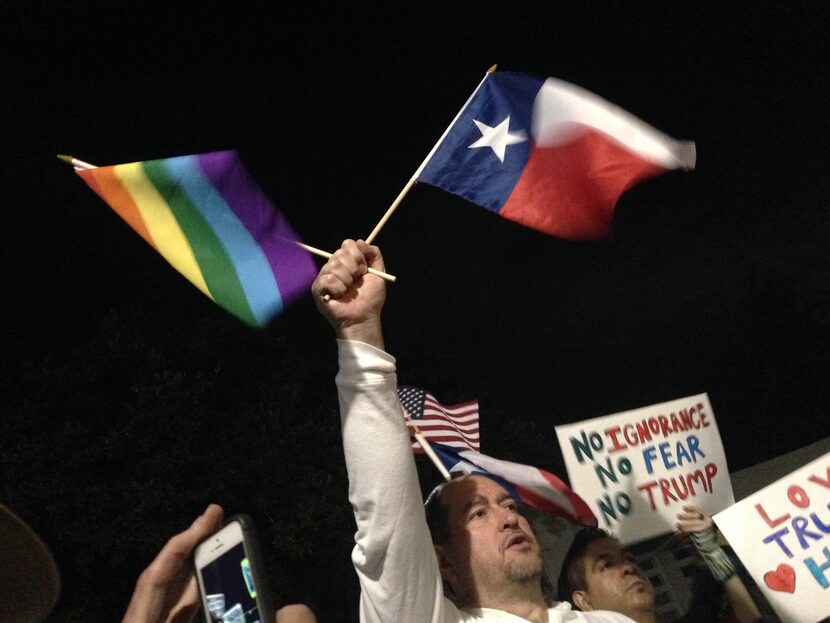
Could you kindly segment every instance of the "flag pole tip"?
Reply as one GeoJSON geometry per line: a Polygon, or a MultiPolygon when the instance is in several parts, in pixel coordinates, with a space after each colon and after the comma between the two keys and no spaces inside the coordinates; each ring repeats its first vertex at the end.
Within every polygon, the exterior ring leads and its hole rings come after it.
{"type": "Polygon", "coordinates": [[[494,64],[493,66],[488,69],[486,73],[494,73],[497,69],[497,64],[494,64]]]}
{"type": "Polygon", "coordinates": [[[69,164],[72,164],[74,157],[70,155],[60,154],[58,154],[57,157],[60,160],[69,164]]]}

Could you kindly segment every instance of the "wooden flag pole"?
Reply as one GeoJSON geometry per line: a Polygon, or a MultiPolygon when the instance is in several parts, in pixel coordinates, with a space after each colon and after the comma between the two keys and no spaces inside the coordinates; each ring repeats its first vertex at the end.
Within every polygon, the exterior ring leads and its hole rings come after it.
{"type": "Polygon", "coordinates": [[[374,239],[395,211],[406,195],[417,182],[417,172],[407,183],[387,210],[365,241],[370,245],[374,239]]]}
{"type": "Polygon", "coordinates": [[[449,472],[434,451],[421,432],[420,429],[407,418],[407,422],[412,431],[413,435],[420,445],[424,452],[431,460],[442,475],[446,481],[451,481],[452,477],[449,472]]]}
{"type": "Polygon", "coordinates": [[[85,162],[78,159],[70,155],[65,155],[59,154],[57,157],[61,160],[71,165],[76,169],[85,170],[97,168],[96,166],[85,162]]]}
{"type": "MultiPolygon", "coordinates": [[[[294,241],[295,244],[309,252],[323,258],[331,258],[333,254],[327,252],[317,248],[310,246],[298,241],[294,241]]],[[[370,267],[368,269],[368,273],[372,274],[392,283],[396,282],[396,276],[387,273],[370,267]]]]}
{"type": "Polygon", "coordinates": [[[496,71],[497,65],[494,65],[488,69],[483,78],[436,143],[413,175],[392,203],[378,223],[365,241],[371,244],[380,231],[395,211],[406,195],[416,183],[418,177],[431,159],[452,128],[471,102],[489,75],[496,71]]]}
{"type": "MultiPolygon", "coordinates": [[[[59,154],[57,158],[71,165],[77,170],[88,170],[97,168],[96,166],[78,159],[70,155],[65,155],[59,154]]],[[[326,259],[332,258],[332,254],[322,250],[303,243],[298,241],[290,241],[298,246],[313,254],[326,259]]],[[[368,272],[384,279],[390,282],[396,282],[395,276],[369,267],[368,272]]]]}

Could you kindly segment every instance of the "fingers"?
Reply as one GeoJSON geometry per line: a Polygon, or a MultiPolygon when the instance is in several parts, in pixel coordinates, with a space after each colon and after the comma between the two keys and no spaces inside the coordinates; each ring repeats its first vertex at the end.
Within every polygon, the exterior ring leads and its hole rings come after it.
{"type": "Polygon", "coordinates": [[[332,256],[322,268],[312,287],[312,292],[318,297],[327,295],[335,299],[340,298],[349,290],[360,276],[365,273],[366,260],[354,241],[345,239],[340,248],[332,256]]]}
{"type": "MultiPolygon", "coordinates": [[[[170,539],[151,563],[139,576],[136,587],[124,618],[125,622],[141,622],[162,620],[166,618],[165,608],[171,603],[176,603],[186,595],[180,594],[189,580],[191,568],[190,557],[196,545],[202,540],[217,530],[221,525],[224,513],[220,506],[211,504],[193,523],[190,527],[170,539]]],[[[183,611],[187,609],[187,602],[182,602],[183,611]]]]}
{"type": "Polygon", "coordinates": [[[359,282],[368,271],[369,266],[383,271],[383,261],[378,247],[368,244],[361,240],[354,241],[347,238],[322,268],[312,287],[313,294],[317,297],[329,297],[335,299],[341,298],[359,282]]]}
{"type": "Polygon", "coordinates": [[[177,601],[171,609],[165,623],[191,623],[201,604],[197,582],[195,577],[191,576],[186,587],[177,601]]]}
{"type": "Polygon", "coordinates": [[[188,530],[193,532],[199,536],[199,540],[218,530],[222,523],[224,516],[224,511],[218,504],[210,504],[203,513],[203,514],[196,519],[188,530]]]}
{"type": "Polygon", "coordinates": [[[676,515],[677,523],[677,527],[680,532],[689,533],[705,531],[711,528],[714,524],[712,519],[701,511],[697,506],[691,505],[684,505],[681,512],[676,515]]]}
{"type": "Polygon", "coordinates": [[[686,521],[700,521],[706,517],[699,508],[693,505],[685,505],[682,507],[682,511],[677,514],[677,518],[686,521]]]}
{"type": "Polygon", "coordinates": [[[363,254],[368,264],[371,268],[385,272],[385,265],[379,247],[374,245],[371,245],[362,240],[358,240],[356,244],[358,248],[363,254]]]}
{"type": "Polygon", "coordinates": [[[152,566],[159,562],[162,570],[174,565],[183,559],[187,562],[195,547],[199,542],[217,530],[221,525],[224,513],[222,507],[212,503],[193,523],[188,529],[176,535],[170,539],[151,565],[152,566]]]}

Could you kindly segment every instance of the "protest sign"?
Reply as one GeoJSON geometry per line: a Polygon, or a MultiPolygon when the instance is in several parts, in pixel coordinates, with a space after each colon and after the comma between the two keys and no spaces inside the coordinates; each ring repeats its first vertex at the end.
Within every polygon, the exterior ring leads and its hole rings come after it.
{"type": "Polygon", "coordinates": [[[708,397],[705,393],[642,408],[555,427],[572,488],[585,499],[598,518],[599,526],[609,531],[626,545],[673,530],[676,523],[675,517],[684,504],[694,504],[710,515],[734,503],[724,451],[708,397]]]}
{"type": "Polygon", "coordinates": [[[830,616],[830,452],[714,516],[714,520],[782,621],[787,622],[814,623],[830,616]]]}

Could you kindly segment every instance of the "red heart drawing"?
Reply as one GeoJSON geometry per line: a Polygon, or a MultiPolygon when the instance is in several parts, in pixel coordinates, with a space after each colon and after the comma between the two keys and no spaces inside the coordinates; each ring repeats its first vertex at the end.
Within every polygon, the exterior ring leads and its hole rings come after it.
{"type": "Polygon", "coordinates": [[[795,575],[793,567],[783,563],[778,565],[776,570],[765,573],[763,577],[765,584],[772,590],[784,592],[794,593],[795,587],[795,575]]]}

